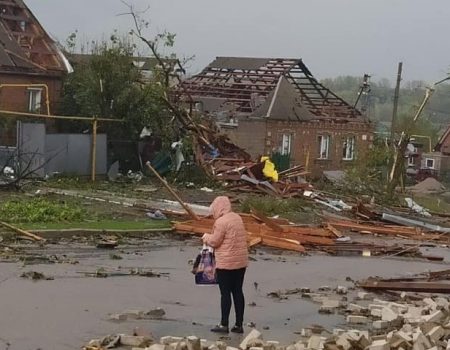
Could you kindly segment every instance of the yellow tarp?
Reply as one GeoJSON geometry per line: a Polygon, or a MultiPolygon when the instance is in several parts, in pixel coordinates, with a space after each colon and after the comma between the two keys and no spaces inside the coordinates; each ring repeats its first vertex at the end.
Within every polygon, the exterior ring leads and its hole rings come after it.
{"type": "Polygon", "coordinates": [[[271,161],[269,157],[265,156],[261,157],[261,162],[264,162],[263,175],[270,179],[271,179],[276,182],[278,181],[278,173],[275,168],[275,164],[272,162],[271,161]]]}

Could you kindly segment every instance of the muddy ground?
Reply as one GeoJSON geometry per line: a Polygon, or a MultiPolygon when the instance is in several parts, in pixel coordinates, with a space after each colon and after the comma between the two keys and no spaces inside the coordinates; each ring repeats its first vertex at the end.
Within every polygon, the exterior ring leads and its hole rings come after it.
{"type": "MultiPolygon", "coordinates": [[[[27,255],[40,255],[55,256],[66,262],[53,264],[41,263],[26,265],[22,262],[0,260],[0,349],[19,350],[55,350],[78,349],[90,339],[116,333],[131,333],[135,327],[149,331],[157,337],[164,335],[184,336],[194,334],[213,340],[218,338],[209,332],[209,328],[219,321],[219,288],[212,286],[195,287],[188,262],[195,257],[200,246],[198,238],[186,238],[171,234],[153,236],[146,239],[133,239],[113,251],[97,249],[90,241],[63,240],[41,248],[34,245],[28,245],[25,251],[27,255]],[[119,313],[129,309],[149,310],[162,307],[167,312],[164,320],[129,320],[121,322],[109,321],[109,314],[119,313]],[[123,276],[102,278],[85,276],[84,272],[95,272],[100,268],[108,271],[127,273],[133,268],[151,269],[163,274],[160,278],[134,276],[123,276]],[[33,281],[19,277],[26,271],[38,271],[55,279],[33,281]],[[111,260],[111,253],[122,256],[121,260],[111,260]]],[[[256,304],[246,308],[246,322],[254,322],[257,328],[264,331],[265,339],[276,339],[286,344],[298,338],[297,332],[310,324],[319,324],[329,328],[343,325],[344,317],[336,315],[322,315],[318,313],[318,306],[296,294],[282,301],[268,297],[267,293],[280,289],[344,285],[351,286],[346,277],[356,280],[375,275],[390,277],[448,268],[447,263],[435,263],[405,259],[393,259],[350,257],[334,257],[318,254],[307,256],[258,248],[252,255],[252,261],[247,273],[245,285],[246,302],[256,304]]],[[[229,344],[237,344],[242,337],[231,334],[229,344]]],[[[446,261],[450,260],[448,250],[438,250],[437,254],[445,254],[446,261]]]]}

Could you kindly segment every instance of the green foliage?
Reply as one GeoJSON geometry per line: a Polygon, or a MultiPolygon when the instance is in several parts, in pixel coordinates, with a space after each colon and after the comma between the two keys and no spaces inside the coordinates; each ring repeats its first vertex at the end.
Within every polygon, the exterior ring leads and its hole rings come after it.
{"type": "MultiPolygon", "coordinates": [[[[389,80],[383,79],[376,81],[372,79],[369,103],[369,117],[376,121],[390,122],[392,118],[394,90],[394,86],[390,84],[389,80]]],[[[441,84],[436,87],[436,90],[427,106],[421,119],[427,119],[435,126],[441,128],[447,126],[450,112],[450,84],[441,84]]],[[[398,111],[399,115],[407,115],[412,118],[418,106],[422,101],[427,83],[422,81],[412,81],[408,82],[402,82],[399,98],[399,104],[398,111]]],[[[342,76],[331,79],[326,79],[322,80],[323,84],[352,105],[355,101],[362,82],[362,77],[346,76],[342,76]]]]}
{"type": "Polygon", "coordinates": [[[358,159],[350,168],[346,169],[344,180],[342,186],[342,190],[343,192],[353,196],[357,195],[372,196],[376,198],[380,202],[390,201],[391,199],[386,193],[386,186],[388,166],[392,150],[380,140],[376,140],[372,148],[358,159]]]}
{"type": "Polygon", "coordinates": [[[80,221],[84,219],[86,215],[86,213],[84,209],[78,205],[62,201],[49,200],[44,198],[33,198],[27,200],[23,199],[11,200],[5,202],[0,205],[0,217],[3,221],[19,223],[44,223],[57,222],[80,221]]]}
{"type": "Polygon", "coordinates": [[[283,199],[277,199],[270,196],[261,196],[255,197],[251,196],[246,198],[241,205],[241,211],[245,213],[250,213],[252,208],[266,215],[275,215],[282,214],[285,218],[284,214],[291,212],[300,212],[305,211],[305,201],[297,198],[283,199]]]}
{"type": "MultiPolygon", "coordinates": [[[[101,43],[95,43],[90,52],[90,58],[75,65],[73,73],[69,75],[64,84],[64,94],[61,108],[63,114],[72,115],[104,117],[108,118],[123,119],[124,123],[101,123],[101,131],[108,133],[109,139],[120,139],[137,140],[141,131],[144,126],[150,127],[154,132],[162,136],[164,140],[171,138],[173,131],[168,125],[171,116],[161,98],[166,91],[158,79],[158,73],[151,77],[144,77],[138,67],[134,64],[133,59],[136,54],[136,45],[114,33],[109,40],[101,43]]],[[[79,132],[86,129],[86,124],[65,122],[61,127],[75,129],[79,132]]],[[[73,36],[69,41],[74,42],[73,36]]]]}

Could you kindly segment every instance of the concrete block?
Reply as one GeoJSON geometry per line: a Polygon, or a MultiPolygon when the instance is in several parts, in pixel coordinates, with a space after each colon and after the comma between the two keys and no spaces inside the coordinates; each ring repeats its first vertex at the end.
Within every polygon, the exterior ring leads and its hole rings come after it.
{"type": "Polygon", "coordinates": [[[163,336],[165,337],[161,337],[159,343],[161,344],[168,345],[170,344],[179,342],[183,340],[183,338],[181,337],[167,336],[163,336]]]}
{"type": "Polygon", "coordinates": [[[445,316],[443,312],[441,310],[437,310],[428,315],[423,315],[421,319],[422,319],[423,322],[429,322],[427,323],[434,322],[438,322],[442,320],[445,316]]]}
{"type": "Polygon", "coordinates": [[[323,345],[324,341],[322,337],[317,335],[314,335],[310,337],[308,341],[307,348],[310,349],[318,350],[323,349],[323,345]]]}
{"type": "Polygon", "coordinates": [[[311,337],[312,335],[312,330],[308,328],[302,328],[301,331],[301,336],[307,338],[311,337]]]}
{"type": "Polygon", "coordinates": [[[336,328],[334,328],[332,334],[335,336],[339,336],[345,333],[345,330],[344,329],[336,328]]]}
{"type": "Polygon", "coordinates": [[[262,347],[250,347],[249,350],[264,350],[264,348],[262,347]]]}
{"type": "Polygon", "coordinates": [[[295,350],[304,350],[306,349],[306,345],[303,342],[299,341],[298,342],[294,344],[295,350]]]}
{"type": "Polygon", "coordinates": [[[128,317],[126,314],[122,314],[118,313],[120,314],[113,314],[109,315],[109,320],[116,321],[126,321],[128,317]]]}
{"type": "Polygon", "coordinates": [[[319,312],[322,313],[334,313],[336,309],[340,307],[340,303],[341,304],[339,300],[325,299],[322,302],[322,304],[319,309],[319,312]]]}
{"type": "MultiPolygon", "coordinates": [[[[195,336],[188,336],[186,339],[188,350],[202,350],[201,342],[199,338],[195,336]]],[[[224,350],[226,349],[226,345],[224,342],[221,347],[217,344],[220,350],[224,350]]]]}
{"type": "Polygon", "coordinates": [[[247,345],[247,348],[258,347],[264,347],[264,343],[263,340],[255,338],[248,340],[246,347],[247,345]]]}
{"type": "Polygon", "coordinates": [[[371,299],[371,295],[369,293],[365,292],[358,292],[357,294],[357,298],[360,300],[369,300],[371,299]]]}
{"type": "Polygon", "coordinates": [[[438,305],[432,298],[424,298],[423,301],[427,306],[433,310],[436,310],[438,305]]]}
{"type": "Polygon", "coordinates": [[[427,333],[427,336],[435,343],[441,339],[445,336],[445,332],[443,328],[440,326],[436,326],[427,333]]]}
{"type": "Polygon", "coordinates": [[[438,306],[438,308],[443,308],[441,309],[449,310],[450,304],[449,300],[445,298],[441,297],[437,297],[436,299],[435,297],[435,301],[438,306]]]}
{"type": "Polygon", "coordinates": [[[352,348],[352,344],[349,342],[349,338],[344,334],[340,336],[339,336],[337,340],[336,341],[336,345],[340,346],[343,350],[349,350],[352,348]]]}
{"type": "Polygon", "coordinates": [[[365,324],[368,322],[368,318],[364,316],[350,315],[348,315],[347,318],[347,323],[352,324],[365,324]]]}
{"type": "Polygon", "coordinates": [[[377,341],[372,342],[370,346],[369,345],[368,350],[390,350],[390,346],[388,342],[385,340],[375,340],[377,341]]]}
{"type": "Polygon", "coordinates": [[[379,330],[388,328],[390,326],[390,322],[388,321],[378,320],[373,322],[373,328],[379,330]]]}
{"type": "Polygon", "coordinates": [[[382,316],[382,310],[380,309],[372,309],[371,311],[370,309],[370,314],[371,316],[381,318],[382,316]]]}
{"type": "Polygon", "coordinates": [[[419,330],[420,331],[415,332],[412,337],[413,339],[413,348],[417,350],[424,349],[428,349],[432,346],[431,343],[427,337],[419,330]]]}
{"type": "Polygon", "coordinates": [[[152,346],[145,348],[148,350],[168,350],[169,348],[169,346],[168,345],[160,344],[155,344],[151,345],[152,346]]]}
{"type": "Polygon", "coordinates": [[[391,309],[387,307],[385,307],[380,311],[382,311],[381,318],[384,321],[390,321],[390,322],[398,319],[399,315],[391,309]]]}
{"type": "Polygon", "coordinates": [[[368,310],[372,310],[376,309],[379,310],[383,309],[386,305],[376,304],[369,304],[368,308],[370,309],[368,310]]]}
{"type": "Polygon", "coordinates": [[[120,344],[127,346],[140,347],[145,347],[150,345],[154,342],[151,338],[143,336],[135,336],[123,334],[120,334],[120,344]]]}
{"type": "Polygon", "coordinates": [[[246,336],[239,346],[240,348],[244,350],[247,349],[247,345],[250,340],[255,339],[261,339],[262,337],[262,333],[255,329],[252,329],[250,333],[246,336]]]}
{"type": "Polygon", "coordinates": [[[344,286],[337,286],[336,291],[337,295],[338,294],[344,295],[348,293],[348,288],[344,286]]]}
{"type": "Polygon", "coordinates": [[[124,315],[129,319],[141,319],[144,317],[145,313],[144,311],[135,309],[127,309],[129,310],[125,310],[122,314],[124,315]]]}
{"type": "Polygon", "coordinates": [[[358,304],[351,303],[347,306],[347,310],[351,312],[363,312],[361,311],[365,310],[367,309],[362,306],[358,305],[358,304]]]}

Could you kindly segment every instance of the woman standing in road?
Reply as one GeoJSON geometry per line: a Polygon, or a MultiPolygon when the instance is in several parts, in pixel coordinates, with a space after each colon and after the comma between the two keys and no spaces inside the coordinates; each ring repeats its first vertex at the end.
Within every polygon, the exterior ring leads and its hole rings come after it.
{"type": "Polygon", "coordinates": [[[245,274],[248,262],[247,234],[241,217],[232,211],[230,199],[225,196],[218,196],[211,205],[210,211],[215,220],[212,233],[203,235],[203,242],[215,249],[216,268],[217,278],[221,295],[221,321],[219,325],[210,330],[213,332],[222,333],[229,333],[229,317],[231,309],[232,299],[234,304],[236,319],[235,325],[231,328],[231,332],[238,333],[243,333],[243,322],[245,303],[244,295],[242,289],[245,274]]]}

